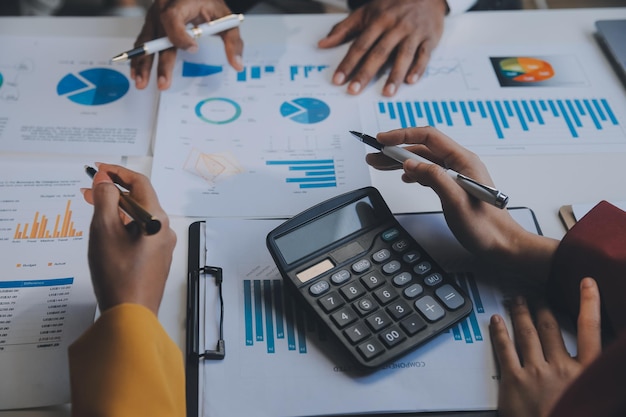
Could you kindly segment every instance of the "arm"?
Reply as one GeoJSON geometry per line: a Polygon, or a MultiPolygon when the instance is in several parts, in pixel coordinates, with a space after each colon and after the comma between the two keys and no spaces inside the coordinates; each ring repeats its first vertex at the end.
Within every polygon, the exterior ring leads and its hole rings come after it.
{"type": "MultiPolygon", "coordinates": [[[[230,10],[223,0],[155,0],[147,13],[144,25],[135,42],[135,46],[160,37],[167,36],[176,47],[158,53],[157,78],[157,86],[161,91],[169,88],[176,56],[176,48],[187,50],[191,52],[197,50],[198,46],[194,39],[186,33],[186,23],[198,24],[216,19],[230,14],[230,10]]],[[[231,66],[238,71],[243,70],[242,56],[243,44],[238,28],[234,28],[220,34],[223,41],[227,58],[231,66]]],[[[134,80],[137,88],[142,89],[148,85],[154,54],[132,59],[131,66],[131,76],[134,80]]]]}
{"type": "Polygon", "coordinates": [[[119,166],[99,164],[99,171],[94,178],[93,188],[84,192],[85,199],[95,205],[90,231],[88,257],[94,291],[102,314],[93,326],[84,333],[69,349],[73,415],[124,416],[149,415],[177,416],[185,415],[184,368],[182,354],[160,325],[157,316],[172,258],[176,238],[147,178],[119,166]],[[113,181],[128,189],[136,201],[161,220],[162,228],[156,235],[142,235],[140,228],[119,211],[119,191],[113,181]]]}
{"type": "Polygon", "coordinates": [[[347,18],[335,25],[326,37],[318,42],[319,48],[331,48],[353,40],[347,54],[337,67],[332,80],[335,85],[343,85],[348,82],[348,93],[356,95],[360,93],[369,83],[388,63],[392,67],[383,90],[383,96],[393,96],[403,82],[414,85],[424,73],[432,52],[437,45],[443,33],[444,18],[448,10],[446,0],[372,0],[352,12],[347,18]]]}

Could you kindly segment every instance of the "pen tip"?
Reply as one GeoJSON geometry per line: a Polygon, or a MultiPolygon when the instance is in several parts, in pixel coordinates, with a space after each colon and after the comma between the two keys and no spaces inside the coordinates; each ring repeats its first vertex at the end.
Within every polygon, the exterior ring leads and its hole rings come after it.
{"type": "Polygon", "coordinates": [[[111,58],[111,61],[112,63],[123,62],[127,60],[128,60],[128,55],[127,53],[123,53],[111,58]]]}

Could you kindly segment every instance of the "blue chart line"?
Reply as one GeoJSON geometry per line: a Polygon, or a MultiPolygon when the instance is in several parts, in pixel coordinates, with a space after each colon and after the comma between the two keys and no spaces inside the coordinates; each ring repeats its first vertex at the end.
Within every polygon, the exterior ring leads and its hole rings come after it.
{"type": "Polygon", "coordinates": [[[454,340],[463,341],[469,344],[483,341],[482,331],[478,322],[477,314],[484,314],[485,312],[479,291],[475,280],[472,274],[468,273],[456,273],[456,279],[459,284],[472,300],[474,305],[474,309],[467,318],[451,328],[454,340]]]}
{"type": "Polygon", "coordinates": [[[275,73],[275,67],[270,65],[264,66],[255,66],[245,67],[242,71],[237,73],[237,82],[245,82],[251,80],[257,80],[262,78],[262,74],[271,74],[275,73]]]}
{"type": "Polygon", "coordinates": [[[330,67],[327,65],[292,65],[289,70],[290,74],[290,80],[294,81],[300,76],[308,79],[310,75],[314,73],[319,73],[330,67]]]}
{"type": "Polygon", "coordinates": [[[196,63],[184,61],[183,63],[182,74],[183,77],[203,77],[208,76],[219,73],[223,72],[223,66],[208,65],[200,63],[196,63]]]}
{"type": "Polygon", "coordinates": [[[317,332],[319,340],[326,340],[326,335],[322,329],[302,308],[298,308],[292,297],[284,293],[281,280],[243,280],[244,299],[245,345],[250,346],[265,342],[267,354],[273,354],[277,352],[277,345],[279,341],[286,343],[288,351],[295,351],[302,354],[307,353],[307,333],[317,332]]]}
{"type": "Polygon", "coordinates": [[[286,178],[286,182],[296,184],[301,189],[325,188],[337,186],[334,159],[320,159],[318,160],[278,160],[266,161],[266,166],[281,166],[286,167],[291,176],[286,178]]]}
{"type": "Polygon", "coordinates": [[[470,100],[431,101],[377,102],[377,116],[399,123],[402,128],[428,125],[433,126],[460,126],[471,127],[485,120],[490,123],[498,139],[503,139],[514,130],[527,132],[557,125],[566,129],[573,138],[579,138],[582,128],[590,128],[601,131],[611,126],[618,126],[619,123],[608,101],[602,98],[584,98],[582,99],[470,100]]]}

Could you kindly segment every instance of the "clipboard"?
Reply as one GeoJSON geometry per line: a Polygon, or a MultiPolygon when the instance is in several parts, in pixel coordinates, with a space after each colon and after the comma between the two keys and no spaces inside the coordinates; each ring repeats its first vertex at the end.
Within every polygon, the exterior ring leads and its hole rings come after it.
{"type": "MultiPolygon", "coordinates": [[[[208,219],[191,224],[189,228],[189,272],[186,363],[187,415],[192,417],[242,415],[256,414],[261,416],[286,415],[351,415],[408,413],[411,417],[427,410],[439,417],[456,415],[460,411],[472,417],[494,417],[497,381],[490,372],[497,372],[490,362],[491,355],[472,356],[472,370],[462,368],[472,353],[466,347],[488,345],[488,338],[482,341],[465,334],[461,325],[459,340],[452,332],[399,362],[398,367],[389,367],[366,377],[344,378],[342,368],[331,368],[342,363],[335,361],[336,352],[323,348],[330,341],[307,329],[309,322],[304,319],[306,351],[302,352],[302,343],[297,338],[295,350],[287,350],[288,338],[277,339],[276,315],[269,323],[274,325],[273,354],[269,352],[269,338],[259,340],[257,332],[251,335],[249,347],[245,314],[246,280],[254,304],[256,295],[263,306],[257,313],[252,305],[251,314],[255,315],[268,308],[263,294],[268,288],[273,295],[281,280],[270,278],[266,289],[262,276],[249,274],[263,256],[272,259],[265,249],[265,235],[283,219],[255,219],[227,218],[221,219],[208,219]],[[408,380],[416,382],[413,372],[421,374],[425,371],[419,367],[409,366],[423,359],[429,361],[429,369],[451,371],[465,393],[457,395],[455,399],[435,400],[439,405],[429,409],[421,403],[415,405],[403,396],[399,404],[397,390],[386,384],[406,386],[408,380]],[[212,350],[215,346],[213,338],[218,336],[217,320],[221,306],[216,295],[216,270],[205,270],[206,263],[222,266],[226,317],[225,337],[228,341],[228,353],[223,360],[206,360],[203,342],[212,350]],[[306,373],[308,388],[350,393],[350,400],[327,402],[315,401],[316,396],[302,393],[302,380],[293,378],[306,373]],[[392,398],[382,401],[372,391],[380,393],[380,389],[393,393],[392,398]],[[355,403],[355,398],[368,401],[366,406],[355,403]],[[482,370],[477,384],[476,365],[482,370]],[[449,360],[461,362],[451,368],[449,360]],[[468,354],[452,354],[460,349],[468,354]],[[247,401],[237,401],[243,395],[247,401]],[[256,380],[258,375],[264,375],[263,379],[256,380]],[[265,384],[260,388],[252,383],[265,384]],[[259,281],[259,293],[255,285],[259,281]]],[[[465,271],[469,254],[456,243],[451,247],[451,236],[441,212],[396,214],[405,226],[426,234],[430,252],[439,254],[450,271],[465,271]]],[[[477,318],[484,324],[491,313],[505,314],[503,308],[495,291],[479,284],[484,310],[477,318]]],[[[525,208],[508,208],[512,215],[527,230],[542,234],[533,211],[525,208]]],[[[426,390],[420,396],[431,401],[433,396],[426,390]]],[[[263,327],[267,329],[267,316],[260,317],[263,327]]],[[[471,284],[470,274],[462,279],[471,284]]],[[[482,330],[483,337],[488,333],[485,326],[482,330]]],[[[433,387],[443,386],[440,380],[433,387]]],[[[298,337],[297,322],[295,332],[298,337]]]]}
{"type": "Polygon", "coordinates": [[[204,240],[204,221],[196,221],[189,226],[188,241],[188,269],[187,292],[186,331],[186,354],[185,358],[186,378],[186,405],[188,417],[198,417],[201,381],[200,365],[203,360],[220,360],[225,358],[225,344],[223,334],[224,305],[222,291],[222,269],[218,267],[205,265],[204,240]],[[206,303],[206,295],[205,288],[209,278],[213,278],[218,289],[220,303],[218,337],[215,349],[211,350],[204,349],[204,344],[201,337],[201,326],[204,326],[202,310],[206,303]]]}

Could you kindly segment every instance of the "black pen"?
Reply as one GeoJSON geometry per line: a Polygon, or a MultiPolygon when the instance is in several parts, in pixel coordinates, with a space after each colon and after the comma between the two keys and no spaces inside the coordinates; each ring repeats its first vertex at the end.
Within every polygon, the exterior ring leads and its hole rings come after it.
{"type": "MultiPolygon", "coordinates": [[[[482,201],[486,202],[500,208],[504,208],[508,202],[508,196],[496,189],[481,183],[471,178],[457,172],[451,169],[446,169],[447,174],[457,182],[466,192],[482,201]]],[[[386,146],[381,144],[372,136],[354,131],[350,131],[350,133],[366,144],[380,151],[389,157],[401,163],[408,159],[412,159],[422,163],[433,163],[401,147],[395,146],[386,146]]]]}
{"type": "MultiPolygon", "coordinates": [[[[119,206],[126,214],[136,222],[147,235],[152,235],[157,233],[161,227],[161,222],[147,211],[131,197],[129,193],[120,189],[119,185],[115,184],[118,187],[120,194],[119,206]]],[[[85,172],[92,178],[96,175],[97,171],[95,168],[85,165],[85,172]]]]}

